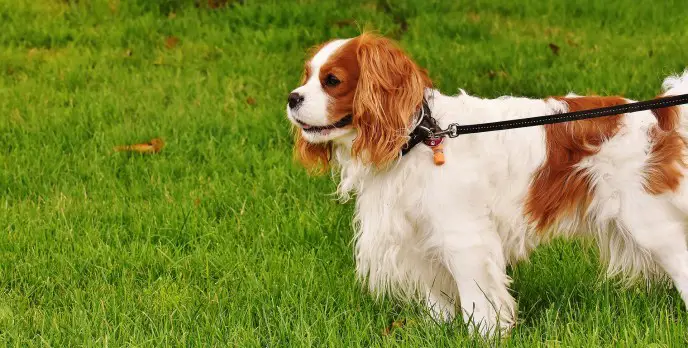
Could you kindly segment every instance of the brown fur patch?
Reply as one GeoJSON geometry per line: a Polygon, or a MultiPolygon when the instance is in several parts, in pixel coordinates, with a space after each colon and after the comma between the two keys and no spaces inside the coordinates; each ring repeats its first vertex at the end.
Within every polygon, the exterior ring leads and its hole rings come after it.
{"type": "Polygon", "coordinates": [[[304,72],[302,76],[300,85],[302,85],[306,83],[310,77],[312,73],[312,68],[311,70],[310,64],[306,64],[304,70],[304,72]]]}
{"type": "Polygon", "coordinates": [[[652,112],[658,120],[658,125],[661,130],[668,131],[676,130],[680,123],[680,110],[678,106],[672,106],[664,108],[657,109],[653,109],[652,112]]]}
{"type": "Polygon", "coordinates": [[[658,125],[650,130],[649,136],[652,143],[652,147],[650,153],[650,157],[645,168],[647,173],[646,180],[644,184],[645,190],[650,193],[656,195],[677,190],[680,185],[683,178],[683,171],[687,165],[684,156],[684,152],[687,144],[686,141],[678,132],[680,124],[680,109],[676,106],[652,110],[658,121],[658,125]]]}
{"type": "Polygon", "coordinates": [[[303,72],[300,84],[301,85],[305,84],[308,79],[309,79],[312,72],[312,69],[310,65],[310,62],[315,55],[325,46],[334,40],[330,40],[311,47],[307,50],[307,57],[304,68],[304,72],[303,72]]]}
{"type": "Polygon", "coordinates": [[[357,37],[348,42],[336,51],[320,69],[319,73],[319,77],[323,90],[330,96],[332,101],[328,106],[328,119],[333,123],[338,121],[349,114],[353,114],[353,102],[360,73],[360,69],[357,57],[357,52],[360,44],[361,38],[357,37]],[[337,86],[329,86],[325,84],[328,74],[334,75],[340,82],[337,86]]]}
{"type": "Polygon", "coordinates": [[[295,141],[294,156],[301,164],[315,174],[321,174],[325,172],[329,166],[332,151],[330,143],[322,144],[323,143],[316,144],[310,143],[303,139],[300,129],[295,129],[295,141]]]}
{"type": "MultiPolygon", "coordinates": [[[[615,115],[606,117],[554,124],[544,126],[546,145],[546,158],[544,162],[535,174],[526,199],[525,213],[541,233],[563,217],[578,213],[580,218],[586,211],[591,199],[591,190],[589,178],[585,172],[577,171],[575,166],[586,157],[596,154],[605,140],[614,136],[619,129],[620,121],[623,115],[615,115]]],[[[571,112],[603,107],[626,104],[626,100],[621,97],[595,97],[553,98],[567,103],[571,112]]]]}

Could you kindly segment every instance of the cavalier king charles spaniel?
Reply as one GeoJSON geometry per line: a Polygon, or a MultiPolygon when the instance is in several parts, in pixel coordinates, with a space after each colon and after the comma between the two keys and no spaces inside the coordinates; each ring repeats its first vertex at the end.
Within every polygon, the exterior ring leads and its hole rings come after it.
{"type": "MultiPolygon", "coordinates": [[[[443,130],[451,123],[472,124],[561,113],[634,102],[622,97],[582,96],[570,95],[537,99],[508,96],[486,100],[463,92],[450,96],[434,89],[428,75],[391,40],[367,32],[354,38],[329,41],[315,48],[305,67],[302,84],[288,95],[287,116],[296,129],[295,154],[308,169],[333,170],[339,175],[337,193],[343,200],[355,195],[355,258],[357,274],[372,292],[423,302],[436,319],[449,320],[461,314],[471,330],[484,335],[507,332],[515,324],[516,304],[509,290],[511,280],[506,271],[507,265],[527,258],[535,247],[556,237],[592,237],[597,243],[609,275],[671,279],[684,300],[688,302],[688,254],[685,223],[688,212],[688,187],[683,180],[688,170],[686,154],[688,106],[680,106],[556,124],[460,136],[443,142],[444,164],[433,162],[433,148],[422,143],[402,155],[410,136],[426,109],[443,130]]],[[[681,75],[664,80],[662,96],[688,93],[688,70],[681,75]]]]}

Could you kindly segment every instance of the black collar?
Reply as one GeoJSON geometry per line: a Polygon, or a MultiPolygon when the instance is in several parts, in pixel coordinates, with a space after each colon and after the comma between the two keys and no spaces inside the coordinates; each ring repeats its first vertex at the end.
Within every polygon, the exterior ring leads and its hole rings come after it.
{"type": "Polygon", "coordinates": [[[408,142],[402,147],[401,154],[403,156],[409,152],[416,145],[428,139],[431,135],[436,133],[441,130],[435,119],[431,116],[431,111],[425,98],[423,98],[421,111],[419,116],[421,120],[417,120],[417,124],[410,134],[408,142]]]}

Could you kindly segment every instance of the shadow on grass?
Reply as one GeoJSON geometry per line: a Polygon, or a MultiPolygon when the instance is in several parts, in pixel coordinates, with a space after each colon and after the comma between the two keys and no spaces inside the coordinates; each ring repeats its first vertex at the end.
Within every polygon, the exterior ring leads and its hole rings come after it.
{"type": "MultiPolygon", "coordinates": [[[[623,286],[621,277],[606,278],[604,274],[604,265],[600,264],[597,252],[593,246],[578,242],[555,241],[552,245],[540,248],[532,256],[529,262],[519,264],[509,272],[515,280],[512,286],[514,296],[518,304],[518,323],[515,329],[515,334],[527,332],[535,328],[558,326],[564,327],[573,322],[583,325],[603,326],[609,329],[620,326],[624,323],[644,324],[654,326],[659,316],[665,316],[672,320],[685,320],[683,305],[679,294],[669,282],[656,281],[648,283],[640,280],[627,287],[623,286]]],[[[613,331],[605,334],[614,335],[613,331]]]]}

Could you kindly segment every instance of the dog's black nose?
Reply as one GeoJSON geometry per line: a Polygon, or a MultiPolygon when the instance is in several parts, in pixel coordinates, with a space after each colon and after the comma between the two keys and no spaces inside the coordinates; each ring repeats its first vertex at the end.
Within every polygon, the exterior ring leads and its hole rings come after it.
{"type": "Polygon", "coordinates": [[[297,108],[304,101],[304,97],[298,93],[293,92],[289,94],[288,99],[288,104],[291,109],[297,108]]]}

